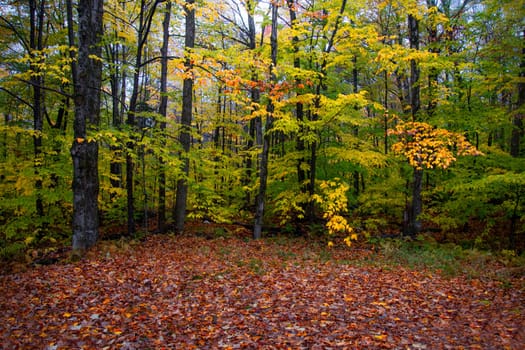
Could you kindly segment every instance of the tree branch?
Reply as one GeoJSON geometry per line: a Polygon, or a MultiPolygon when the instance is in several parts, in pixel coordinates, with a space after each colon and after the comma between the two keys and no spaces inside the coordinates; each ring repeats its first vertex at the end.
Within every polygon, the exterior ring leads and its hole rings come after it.
{"type": "Polygon", "coordinates": [[[34,110],[34,106],[7,89],[1,86],[0,85],[0,90],[4,91],[12,97],[29,107],[33,110],[34,110]]]}

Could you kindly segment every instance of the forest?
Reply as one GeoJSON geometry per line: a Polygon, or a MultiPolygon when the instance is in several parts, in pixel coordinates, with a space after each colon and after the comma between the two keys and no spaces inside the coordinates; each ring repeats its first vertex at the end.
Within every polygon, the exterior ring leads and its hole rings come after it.
{"type": "Polygon", "coordinates": [[[525,342],[524,274],[525,222],[525,6],[524,0],[136,0],[0,0],[0,279],[0,343],[9,348],[78,349],[206,348],[323,349],[370,348],[488,348],[519,349],[525,342]]]}
{"type": "Polygon", "coordinates": [[[376,236],[432,234],[441,240],[484,249],[523,252],[525,175],[523,118],[525,94],[523,1],[436,0],[418,1],[218,1],[202,3],[191,1],[108,1],[99,5],[100,20],[80,28],[80,5],[70,1],[3,1],[0,19],[2,61],[0,65],[1,163],[0,194],[1,256],[7,259],[35,245],[72,240],[75,249],[89,248],[103,234],[128,236],[156,232],[182,232],[186,222],[240,223],[252,226],[255,239],[271,228],[302,236],[314,232],[327,233],[330,244],[346,244],[376,236]],[[78,40],[88,46],[83,53],[78,40]]]}

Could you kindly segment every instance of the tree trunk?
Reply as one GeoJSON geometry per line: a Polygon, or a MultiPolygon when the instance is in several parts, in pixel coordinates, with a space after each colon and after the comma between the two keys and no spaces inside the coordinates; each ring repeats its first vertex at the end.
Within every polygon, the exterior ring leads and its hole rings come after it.
{"type": "Polygon", "coordinates": [[[102,74],[102,63],[98,60],[91,57],[101,57],[100,39],[103,33],[103,0],[85,0],[78,3],[78,30],[79,38],[77,68],[74,72],[75,115],[74,126],[74,139],[71,151],[73,162],[73,250],[78,251],[83,251],[95,244],[98,238],[98,195],[99,189],[98,166],[98,145],[96,141],[87,139],[87,123],[95,126],[99,125],[100,105],[100,97],[102,74]]]}
{"type": "MultiPolygon", "coordinates": [[[[42,141],[43,119],[43,98],[42,94],[43,76],[40,72],[39,64],[32,63],[30,69],[35,73],[31,75],[30,80],[33,92],[33,126],[36,133],[33,137],[34,149],[34,165],[36,197],[36,212],[39,217],[44,217],[43,201],[41,196],[42,184],[42,179],[40,173],[40,168],[43,163],[42,154],[42,141]]],[[[30,50],[29,55],[33,57],[35,54],[40,55],[43,48],[43,31],[45,7],[45,1],[42,0],[38,9],[36,0],[29,0],[30,12],[30,50]]]]}
{"type": "Polygon", "coordinates": [[[408,209],[408,222],[406,226],[406,230],[405,235],[413,237],[417,235],[421,230],[422,226],[420,218],[422,211],[422,196],[423,170],[419,169],[414,169],[412,185],[412,199],[410,205],[408,209]]]}
{"type": "MultiPolygon", "coordinates": [[[[421,225],[420,216],[422,212],[422,194],[423,170],[414,168],[412,186],[412,199],[405,217],[408,221],[404,226],[407,228],[405,234],[409,236],[416,236],[421,230],[421,225]]],[[[420,71],[418,63],[414,60],[410,60],[410,99],[412,122],[417,120],[420,107],[420,98],[419,77],[420,71]]],[[[408,18],[410,48],[417,50],[419,49],[419,24],[417,19],[410,14],[408,18]]]]}
{"type": "Polygon", "coordinates": [[[73,160],[73,250],[78,250],[83,251],[94,245],[98,238],[99,217],[98,216],[98,196],[99,190],[98,167],[98,144],[95,142],[89,142],[84,139],[81,143],[76,140],[82,140],[82,138],[76,138],[71,149],[71,153],[73,160]]]}
{"type": "MultiPolygon", "coordinates": [[[[260,239],[262,236],[262,232],[267,184],[268,170],[270,139],[271,135],[270,132],[273,125],[273,114],[275,107],[272,99],[269,99],[267,107],[267,113],[265,127],[265,133],[263,137],[263,146],[260,158],[260,164],[259,177],[260,181],[258,194],[256,198],[255,221],[253,235],[253,239],[260,239]]],[[[272,3],[271,8],[272,15],[271,34],[271,57],[270,74],[271,84],[276,82],[275,68],[277,64],[277,31],[278,7],[276,3],[272,3]]]]}
{"type": "MultiPolygon", "coordinates": [[[[171,1],[167,1],[166,5],[163,23],[163,42],[161,50],[161,75],[160,90],[161,98],[159,108],[159,113],[163,119],[160,124],[161,140],[161,146],[165,147],[166,143],[165,132],[166,127],[167,109],[168,98],[167,93],[168,59],[169,35],[169,27],[171,15],[171,1]]],[[[164,232],[166,220],[166,176],[165,161],[161,155],[159,158],[160,169],[159,178],[159,194],[158,217],[157,228],[159,232],[164,232]]]]}
{"type": "MultiPolygon", "coordinates": [[[[420,107],[420,88],[419,83],[420,71],[419,66],[416,60],[412,59],[410,62],[410,82],[409,87],[412,121],[416,121],[417,117],[420,107]]],[[[409,36],[410,48],[415,50],[419,50],[419,22],[413,15],[409,15],[408,18],[409,36]]]]}
{"type": "MultiPolygon", "coordinates": [[[[525,114],[522,109],[525,104],[525,46],[522,50],[522,53],[520,65],[520,73],[519,75],[520,79],[518,83],[518,97],[516,105],[516,111],[513,117],[512,122],[513,130],[512,128],[510,151],[511,156],[516,157],[520,156],[520,147],[521,139],[524,133],[524,128],[523,121],[525,114]]],[[[525,40],[525,31],[522,36],[525,40]]]]}
{"type": "MultiPolygon", "coordinates": [[[[297,161],[297,180],[302,193],[307,193],[307,186],[305,185],[306,175],[306,171],[304,166],[305,158],[303,154],[305,150],[305,143],[302,137],[304,133],[304,106],[302,102],[297,102],[295,108],[296,116],[299,126],[299,131],[297,135],[295,148],[298,153],[302,155],[297,161]]],[[[293,65],[295,69],[300,69],[301,65],[301,61],[299,55],[299,38],[295,34],[292,38],[294,58],[293,65]]],[[[287,6],[288,4],[291,27],[293,30],[297,25],[297,21],[296,6],[293,0],[287,0],[287,6]]],[[[295,83],[297,87],[302,83],[301,79],[296,79],[295,83]]]]}
{"type": "MultiPolygon", "coordinates": [[[[120,53],[119,44],[113,44],[115,46],[107,45],[107,53],[114,67],[110,72],[109,76],[112,101],[112,126],[120,130],[122,122],[120,95],[121,81],[124,78],[120,75],[119,60],[120,53]]],[[[110,163],[110,182],[113,188],[120,188],[122,184],[121,182],[122,172],[122,166],[121,162],[114,159],[112,159],[110,163]]],[[[122,152],[121,147],[117,146],[112,146],[110,147],[113,157],[117,156],[122,152]]],[[[115,37],[118,35],[115,32],[115,37]]]]}
{"type": "MultiPolygon", "coordinates": [[[[183,163],[183,177],[177,181],[177,187],[175,209],[174,215],[176,230],[178,232],[182,232],[184,228],[184,224],[186,213],[186,208],[188,192],[188,185],[187,180],[189,172],[189,153],[191,142],[190,130],[192,121],[193,95],[193,78],[186,76],[183,82],[183,90],[181,124],[181,131],[179,137],[180,142],[183,148],[183,153],[182,157],[183,163]]],[[[185,13],[185,41],[186,57],[184,65],[186,73],[192,74],[193,63],[190,56],[195,45],[195,19],[194,0],[186,0],[185,13]]]]}
{"type": "MultiPolygon", "coordinates": [[[[250,152],[256,144],[259,148],[262,144],[262,121],[260,116],[256,115],[250,119],[248,132],[250,133],[246,147],[248,154],[246,157],[246,174],[244,182],[245,187],[249,185],[252,179],[252,173],[254,166],[253,158],[250,152]]],[[[254,15],[257,1],[250,1],[252,0],[246,2],[246,7],[248,18],[248,48],[252,51],[256,49],[256,31],[254,15]]],[[[251,113],[255,114],[259,108],[260,100],[260,88],[254,85],[250,90],[250,95],[252,107],[251,113]]],[[[251,208],[251,195],[250,191],[246,191],[246,206],[251,208]]],[[[254,70],[251,77],[252,81],[256,82],[259,79],[257,74],[254,70]]]]}

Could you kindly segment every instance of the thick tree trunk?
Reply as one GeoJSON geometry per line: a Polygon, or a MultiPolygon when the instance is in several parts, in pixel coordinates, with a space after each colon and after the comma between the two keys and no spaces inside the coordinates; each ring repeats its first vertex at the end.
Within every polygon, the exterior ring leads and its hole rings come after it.
{"type": "MultiPolygon", "coordinates": [[[[191,144],[191,140],[190,131],[192,119],[193,97],[193,77],[186,77],[183,82],[183,102],[181,120],[182,127],[179,137],[180,142],[183,148],[183,153],[182,157],[183,163],[183,177],[177,181],[177,187],[175,209],[174,215],[176,231],[183,232],[186,213],[186,208],[188,192],[188,185],[187,180],[189,172],[189,152],[191,144]]],[[[187,56],[184,64],[186,73],[191,73],[193,66],[190,54],[195,45],[195,19],[194,0],[186,0],[185,13],[186,17],[185,24],[185,47],[187,56]]]]}
{"type": "Polygon", "coordinates": [[[73,162],[73,249],[83,251],[95,244],[98,238],[98,195],[99,189],[98,166],[98,145],[96,141],[88,141],[87,136],[87,123],[97,127],[99,122],[100,106],[100,93],[102,73],[102,65],[100,60],[92,58],[101,56],[100,40],[103,32],[103,0],[85,0],[79,2],[78,8],[79,44],[77,66],[74,79],[75,85],[75,104],[74,141],[71,150],[73,162]]]}
{"type": "Polygon", "coordinates": [[[73,160],[73,167],[74,171],[73,176],[73,209],[73,250],[85,250],[94,245],[98,238],[98,229],[99,225],[98,206],[99,181],[98,174],[98,144],[95,142],[80,141],[75,140],[72,147],[71,152],[73,160]]]}

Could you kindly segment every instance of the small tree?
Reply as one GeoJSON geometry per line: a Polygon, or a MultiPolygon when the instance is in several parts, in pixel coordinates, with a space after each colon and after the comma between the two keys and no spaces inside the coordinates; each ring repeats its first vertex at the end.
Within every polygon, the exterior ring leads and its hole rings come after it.
{"type": "MultiPolygon", "coordinates": [[[[319,204],[323,212],[323,218],[326,222],[325,225],[330,236],[342,234],[346,236],[343,240],[347,246],[351,246],[351,242],[358,238],[352,227],[348,223],[344,215],[348,213],[348,200],[347,193],[349,189],[348,185],[337,178],[332,179],[334,180],[322,181],[320,184],[321,195],[315,194],[312,197],[315,202],[319,204]]],[[[329,239],[328,246],[333,246],[333,241],[329,239]]]]}
{"type": "MultiPolygon", "coordinates": [[[[475,156],[483,154],[470,144],[464,136],[444,129],[435,128],[426,123],[420,122],[407,122],[398,124],[394,130],[390,130],[389,134],[398,136],[400,140],[392,145],[392,149],[394,153],[403,155],[412,167],[415,173],[419,172],[421,175],[417,177],[422,180],[422,175],[423,169],[432,169],[437,168],[446,169],[456,160],[456,156],[471,155],[475,156]]],[[[421,180],[419,183],[412,183],[412,201],[408,208],[415,208],[418,210],[410,210],[404,233],[411,236],[417,235],[421,228],[421,224],[419,216],[422,214],[421,180]]]]}

